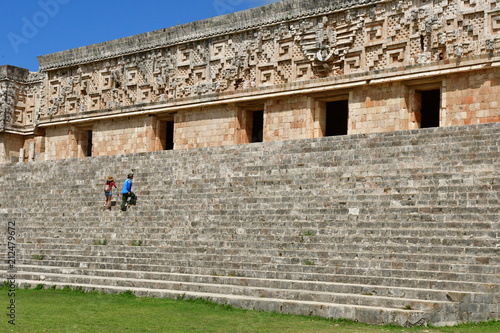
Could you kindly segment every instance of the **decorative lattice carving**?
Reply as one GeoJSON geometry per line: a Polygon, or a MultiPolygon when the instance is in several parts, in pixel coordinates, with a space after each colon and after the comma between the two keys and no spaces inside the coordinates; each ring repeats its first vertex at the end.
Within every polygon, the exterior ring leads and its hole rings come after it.
{"type": "Polygon", "coordinates": [[[32,116],[23,118],[34,122],[41,116],[67,114],[189,97],[314,79],[319,77],[336,76],[426,63],[434,61],[493,53],[499,49],[500,15],[500,1],[454,0],[426,0],[404,1],[396,0],[388,2],[357,3],[300,17],[292,15],[274,23],[199,39],[189,36],[188,41],[141,52],[49,71],[46,75],[46,82],[23,96],[17,109],[29,110],[32,116]]]}

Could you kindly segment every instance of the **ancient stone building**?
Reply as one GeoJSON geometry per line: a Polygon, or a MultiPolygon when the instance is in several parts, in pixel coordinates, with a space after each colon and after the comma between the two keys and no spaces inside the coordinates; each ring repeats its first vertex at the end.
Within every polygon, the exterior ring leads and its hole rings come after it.
{"type": "Polygon", "coordinates": [[[57,159],[239,144],[257,141],[273,141],[311,138],[341,134],[354,134],[484,123],[500,121],[499,51],[500,5],[494,0],[339,1],[335,0],[304,1],[288,0],[259,8],[39,57],[40,70],[36,73],[9,66],[0,66],[0,158],[2,162],[57,159]]]}
{"type": "MultiPolygon", "coordinates": [[[[140,296],[203,298],[244,308],[357,320],[372,324],[443,325],[500,318],[500,110],[500,7],[495,0],[393,0],[309,1],[287,0],[271,5],[193,23],[39,57],[40,70],[36,73],[10,66],[0,66],[0,217],[9,235],[15,235],[16,252],[0,263],[0,276],[14,276],[18,286],[67,286],[112,292],[131,291],[140,296]],[[103,181],[114,174],[120,186],[130,171],[136,173],[133,189],[139,197],[137,205],[120,212],[120,199],[113,199],[111,212],[103,210],[103,181]]],[[[7,237],[1,237],[0,246],[8,250],[7,237]]]]}

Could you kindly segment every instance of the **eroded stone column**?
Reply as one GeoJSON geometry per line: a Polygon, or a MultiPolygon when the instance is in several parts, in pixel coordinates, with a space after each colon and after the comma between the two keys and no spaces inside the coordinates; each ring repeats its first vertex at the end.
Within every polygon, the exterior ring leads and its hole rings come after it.
{"type": "Polygon", "coordinates": [[[28,160],[29,162],[33,162],[35,158],[35,142],[30,142],[29,147],[28,160]]]}
{"type": "Polygon", "coordinates": [[[19,162],[22,163],[24,162],[24,158],[25,150],[24,148],[21,148],[19,152],[19,162]]]}

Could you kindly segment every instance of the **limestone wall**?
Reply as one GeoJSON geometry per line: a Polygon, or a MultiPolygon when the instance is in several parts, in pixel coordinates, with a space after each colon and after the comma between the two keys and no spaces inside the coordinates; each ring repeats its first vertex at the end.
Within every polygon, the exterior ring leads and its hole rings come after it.
{"type": "Polygon", "coordinates": [[[128,118],[109,119],[91,124],[58,126],[47,128],[42,139],[46,148],[40,159],[45,160],[49,160],[69,158],[79,158],[89,156],[100,156],[155,151],[156,137],[155,133],[156,127],[156,121],[154,117],[126,117],[128,118]],[[88,150],[89,136],[91,136],[91,152],[88,156],[88,150]]]}
{"type": "Polygon", "coordinates": [[[327,102],[342,99],[348,100],[348,119],[347,134],[357,134],[383,132],[420,128],[420,117],[415,95],[421,90],[436,89],[441,92],[439,126],[443,127],[459,125],[477,124],[500,121],[500,110],[497,106],[500,93],[498,83],[499,69],[493,68],[487,70],[448,74],[428,79],[389,82],[376,85],[367,84],[352,88],[311,94],[293,94],[283,97],[256,99],[250,102],[232,103],[202,107],[186,108],[170,113],[127,117],[125,114],[92,122],[86,122],[47,127],[45,133],[46,153],[37,157],[45,160],[81,157],[87,156],[85,149],[85,133],[92,129],[93,137],[92,156],[100,156],[162,150],[161,140],[162,121],[171,120],[175,122],[174,149],[221,146],[246,143],[251,142],[247,128],[248,124],[247,113],[259,110],[264,111],[263,130],[263,141],[275,141],[311,138],[324,136],[324,109],[327,102]]]}
{"type": "Polygon", "coordinates": [[[266,105],[264,127],[264,141],[276,141],[298,139],[312,138],[314,125],[314,107],[306,96],[291,96],[287,98],[277,98],[268,101],[266,105]]]}
{"type": "Polygon", "coordinates": [[[405,86],[400,82],[382,84],[376,87],[370,86],[359,87],[353,90],[350,113],[351,117],[350,126],[350,133],[356,134],[382,132],[408,129],[413,128],[410,124],[408,117],[408,110],[405,106],[405,96],[401,94],[405,92],[405,86]]]}
{"type": "Polygon", "coordinates": [[[4,147],[5,158],[6,162],[18,162],[19,159],[20,149],[23,148],[24,140],[22,136],[5,133],[3,137],[2,143],[4,147]]]}
{"type": "Polygon", "coordinates": [[[237,109],[235,105],[222,105],[217,107],[196,108],[178,112],[174,119],[175,123],[175,149],[182,149],[200,147],[206,147],[232,145],[238,143],[239,125],[237,118],[237,109]]]}
{"type": "Polygon", "coordinates": [[[92,142],[93,146],[92,156],[100,156],[154,151],[154,142],[155,138],[154,131],[154,117],[131,117],[122,119],[112,119],[95,123],[92,128],[93,138],[92,142]]]}
{"type": "Polygon", "coordinates": [[[446,83],[446,109],[445,125],[463,125],[494,122],[500,121],[499,101],[500,91],[500,69],[496,68],[470,73],[464,73],[460,75],[452,76],[446,83]]]}

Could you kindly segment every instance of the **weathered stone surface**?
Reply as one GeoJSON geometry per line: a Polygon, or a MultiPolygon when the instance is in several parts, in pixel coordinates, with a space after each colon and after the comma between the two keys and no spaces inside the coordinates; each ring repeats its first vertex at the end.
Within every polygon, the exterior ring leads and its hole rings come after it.
{"type": "Polygon", "coordinates": [[[11,66],[0,66],[0,218],[16,222],[18,248],[18,282],[22,285],[41,283],[80,286],[116,292],[131,289],[139,295],[201,297],[246,308],[353,319],[373,324],[394,323],[402,326],[435,325],[499,318],[500,264],[498,253],[500,197],[499,193],[500,69],[497,3],[458,1],[310,1],[288,0],[255,9],[39,57],[41,69],[37,74],[11,66]],[[102,182],[111,173],[120,181],[132,170],[137,174],[134,187],[141,201],[125,212],[103,212],[102,182]],[[331,117],[343,125],[339,133],[332,133],[331,117]],[[262,117],[261,133],[254,133],[256,117],[262,117]],[[173,124],[172,142],[167,145],[167,128],[173,124]],[[176,151],[161,151],[171,144],[176,151]],[[434,118],[429,125],[428,109],[434,118]]]}
{"type": "Polygon", "coordinates": [[[3,163],[19,159],[19,148],[29,151],[29,144],[35,143],[35,160],[46,160],[163,150],[165,143],[165,121],[175,122],[173,147],[179,149],[232,145],[252,142],[253,111],[263,112],[262,142],[313,138],[329,135],[326,117],[334,102],[345,101],[347,107],[343,134],[357,134],[403,130],[437,126],[441,127],[496,122],[500,121],[499,48],[497,3],[461,1],[339,1],[335,0],[309,1],[287,0],[258,8],[39,57],[40,71],[36,73],[8,67],[24,78],[7,82],[0,76],[0,127],[10,138],[1,147],[3,163]],[[428,127],[429,100],[436,115],[435,123],[428,127]],[[94,144],[87,152],[90,140],[94,144]]]}
{"type": "Polygon", "coordinates": [[[375,324],[390,323],[408,326],[430,323],[437,325],[498,318],[498,301],[500,297],[500,261],[497,255],[499,235],[500,123],[478,125],[209,148],[6,165],[0,166],[0,219],[16,222],[18,256],[17,267],[19,284],[71,285],[116,292],[132,289],[139,295],[201,297],[241,307],[351,319],[375,324]],[[111,213],[103,211],[102,182],[112,173],[120,184],[131,169],[136,173],[133,190],[139,195],[139,204],[122,214],[115,204],[111,213]]]}

